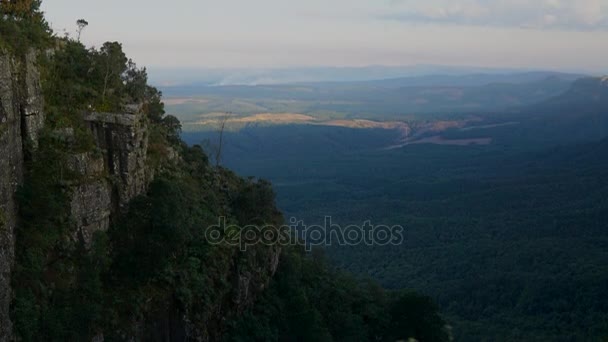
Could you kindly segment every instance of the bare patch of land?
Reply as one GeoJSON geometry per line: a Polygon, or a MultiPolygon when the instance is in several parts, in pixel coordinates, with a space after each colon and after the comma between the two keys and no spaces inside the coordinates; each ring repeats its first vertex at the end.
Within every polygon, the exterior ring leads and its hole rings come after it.
{"type": "Polygon", "coordinates": [[[409,144],[427,144],[450,145],[463,146],[474,145],[487,145],[492,142],[492,138],[484,138],[462,139],[447,139],[437,135],[438,136],[434,136],[421,139],[408,143],[409,144]]]}
{"type": "Polygon", "coordinates": [[[419,144],[451,145],[456,146],[486,145],[488,145],[492,142],[492,138],[483,138],[461,139],[447,139],[437,135],[435,136],[427,137],[415,140],[412,140],[394,145],[390,146],[386,148],[387,150],[400,148],[405,146],[419,144]]]}
{"type": "Polygon", "coordinates": [[[403,127],[407,127],[407,123],[396,121],[390,121],[384,122],[367,120],[357,119],[352,120],[345,119],[341,120],[334,120],[318,123],[327,126],[334,126],[352,128],[365,128],[369,129],[373,128],[388,129],[399,129],[403,127]]]}
{"type": "Polygon", "coordinates": [[[499,127],[515,125],[519,124],[519,122],[504,122],[506,123],[490,124],[486,125],[472,126],[466,127],[459,129],[462,131],[468,131],[478,129],[483,129],[499,127]]]}
{"type": "MultiPolygon", "coordinates": [[[[392,149],[417,144],[429,144],[463,146],[476,145],[487,145],[492,142],[492,138],[487,137],[459,139],[449,139],[441,136],[442,132],[452,129],[463,131],[496,127],[519,124],[516,122],[512,122],[482,125],[479,117],[472,116],[461,120],[442,120],[423,122],[383,121],[377,121],[362,119],[343,119],[323,120],[309,115],[285,112],[287,113],[261,113],[244,116],[232,116],[227,119],[226,123],[237,130],[250,124],[265,124],[276,125],[301,124],[322,126],[343,127],[357,129],[374,129],[397,130],[401,133],[400,140],[385,149],[392,149]]],[[[198,120],[189,124],[201,127],[215,127],[227,117],[225,113],[212,112],[200,115],[198,120]]]]}
{"type": "Polygon", "coordinates": [[[188,103],[191,104],[204,104],[209,102],[210,101],[205,99],[187,98],[163,98],[163,102],[167,105],[179,105],[188,103]]]}
{"type": "MultiPolygon", "coordinates": [[[[316,121],[312,116],[302,114],[288,113],[262,113],[254,115],[241,117],[229,117],[226,122],[229,124],[239,124],[262,123],[280,124],[301,123],[307,123],[316,121]]],[[[217,113],[205,114],[202,120],[194,122],[194,124],[204,126],[208,125],[212,126],[218,124],[225,114],[217,113]]]]}

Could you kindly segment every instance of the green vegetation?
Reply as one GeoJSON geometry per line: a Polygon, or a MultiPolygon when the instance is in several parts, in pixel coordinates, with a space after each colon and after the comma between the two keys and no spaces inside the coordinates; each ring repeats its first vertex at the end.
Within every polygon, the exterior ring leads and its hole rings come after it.
{"type": "Polygon", "coordinates": [[[43,62],[43,74],[45,99],[49,102],[49,113],[53,124],[70,126],[77,125],[84,111],[116,112],[121,111],[124,104],[145,103],[151,118],[159,119],[160,96],[158,91],[148,86],[146,70],[138,68],[132,61],[127,59],[120,44],[116,42],[106,42],[99,50],[86,48],[79,42],[68,39],[59,39],[55,52],[43,62]]]}
{"type": "Polygon", "coordinates": [[[40,10],[40,0],[6,0],[0,2],[0,48],[7,49],[18,54],[22,54],[32,47],[42,47],[46,46],[50,43],[48,26],[40,10]]]}
{"type": "Polygon", "coordinates": [[[81,257],[69,243],[69,218],[66,195],[61,182],[73,177],[63,169],[66,153],[64,145],[43,134],[40,144],[41,148],[34,161],[28,167],[28,180],[19,192],[21,227],[16,232],[16,259],[13,277],[15,288],[15,300],[13,306],[13,317],[16,330],[24,340],[33,340],[41,330],[54,331],[57,322],[42,322],[43,317],[55,317],[60,320],[65,317],[65,312],[57,312],[66,304],[66,298],[72,290],[70,283],[74,281],[75,274],[74,269],[80,269],[81,257]]]}
{"type": "Polygon", "coordinates": [[[289,249],[284,252],[278,272],[270,287],[252,309],[233,322],[226,341],[397,341],[412,338],[421,341],[447,341],[451,339],[449,328],[438,314],[435,306],[429,298],[411,292],[395,293],[387,293],[371,281],[359,282],[347,275],[330,269],[320,254],[313,254],[313,257],[306,257],[303,252],[296,249],[289,249]]]}

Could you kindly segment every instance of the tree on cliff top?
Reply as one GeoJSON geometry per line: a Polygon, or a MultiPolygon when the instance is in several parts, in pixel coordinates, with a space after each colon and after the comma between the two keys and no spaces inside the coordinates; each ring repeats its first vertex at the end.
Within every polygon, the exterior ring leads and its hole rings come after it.
{"type": "Polygon", "coordinates": [[[101,98],[104,106],[111,102],[111,99],[117,97],[124,86],[121,77],[127,68],[127,63],[128,59],[122,50],[122,45],[117,42],[106,42],[100,49],[96,56],[101,67],[103,84],[101,98]]]}
{"type": "Polygon", "coordinates": [[[41,46],[48,42],[51,35],[51,31],[44,18],[43,14],[40,10],[40,0],[0,0],[0,48],[8,48],[15,51],[24,52],[27,48],[41,46]]]}
{"type": "Polygon", "coordinates": [[[0,0],[0,12],[5,16],[11,16],[15,17],[24,18],[32,17],[36,15],[40,14],[39,10],[41,2],[40,0],[0,0]]]}
{"type": "Polygon", "coordinates": [[[77,40],[80,41],[82,31],[89,25],[88,21],[87,21],[83,19],[79,19],[76,23],[77,23],[77,32],[78,36],[77,40]]]}

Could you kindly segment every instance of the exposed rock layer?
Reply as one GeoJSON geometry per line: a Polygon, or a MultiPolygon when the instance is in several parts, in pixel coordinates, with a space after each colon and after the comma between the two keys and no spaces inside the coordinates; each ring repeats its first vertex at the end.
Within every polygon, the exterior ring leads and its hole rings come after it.
{"type": "Polygon", "coordinates": [[[0,50],[0,341],[10,340],[12,335],[12,327],[9,315],[9,308],[11,300],[11,286],[10,275],[14,261],[14,232],[17,225],[17,207],[14,196],[18,186],[23,179],[24,161],[24,146],[37,147],[38,133],[44,124],[43,101],[40,84],[40,76],[36,66],[36,55],[33,51],[20,58],[14,56],[0,50]]]}
{"type": "Polygon", "coordinates": [[[125,209],[131,199],[145,192],[148,184],[152,177],[152,173],[146,167],[148,140],[146,119],[140,110],[129,113],[90,113],[85,115],[85,121],[95,139],[97,153],[84,153],[71,156],[68,165],[70,169],[80,175],[80,182],[71,188],[71,215],[76,225],[76,233],[75,237],[84,242],[86,246],[90,245],[95,231],[104,231],[108,229],[113,217],[125,209]]]}
{"type": "MultiPolygon", "coordinates": [[[[90,247],[94,233],[107,230],[118,215],[125,212],[130,201],[137,196],[146,192],[155,170],[147,166],[149,121],[139,106],[129,106],[121,113],[84,113],[85,129],[89,130],[94,139],[94,148],[88,151],[75,152],[66,156],[66,168],[77,176],[62,183],[64,191],[68,194],[70,219],[74,226],[72,238],[90,247]]],[[[12,298],[11,287],[11,273],[14,262],[15,231],[19,229],[18,211],[15,193],[24,179],[27,158],[36,158],[40,134],[45,122],[44,105],[40,81],[40,74],[36,66],[36,55],[33,51],[19,58],[0,51],[0,342],[14,340],[9,312],[12,298]]],[[[252,249],[244,253],[235,249],[229,254],[225,269],[218,276],[218,282],[231,285],[220,287],[220,297],[207,314],[193,322],[192,318],[176,309],[173,302],[169,302],[157,312],[153,311],[134,321],[133,340],[153,340],[153,336],[165,336],[175,340],[187,337],[193,340],[208,341],[220,340],[226,319],[241,313],[252,305],[257,295],[266,288],[278,265],[280,248],[274,247],[252,249]]],[[[69,144],[75,140],[75,128],[66,127],[44,133],[69,144]]],[[[167,159],[179,163],[179,157],[173,148],[167,146],[167,159]]],[[[103,341],[103,332],[94,338],[103,341]]]]}

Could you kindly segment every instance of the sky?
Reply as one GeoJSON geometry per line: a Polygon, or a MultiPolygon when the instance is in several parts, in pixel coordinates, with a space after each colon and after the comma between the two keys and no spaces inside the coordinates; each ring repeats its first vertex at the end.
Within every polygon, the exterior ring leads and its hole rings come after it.
{"type": "Polygon", "coordinates": [[[82,42],[97,47],[106,41],[121,41],[128,55],[140,65],[167,68],[276,68],[316,66],[343,66],[436,64],[600,72],[608,74],[608,0],[254,0],[43,0],[43,8],[52,27],[59,34],[76,34],[76,20],[82,18],[90,23],[82,34],[82,42]]]}

